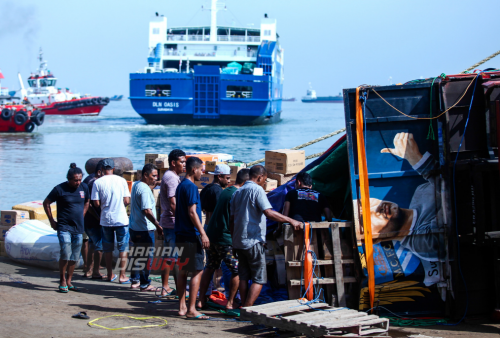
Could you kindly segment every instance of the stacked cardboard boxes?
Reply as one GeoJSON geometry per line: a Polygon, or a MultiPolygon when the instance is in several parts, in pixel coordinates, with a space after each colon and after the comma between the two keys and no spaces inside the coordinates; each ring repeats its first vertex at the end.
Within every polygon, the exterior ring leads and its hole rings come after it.
{"type": "MultiPolygon", "coordinates": [[[[39,200],[37,201],[27,202],[16,205],[12,207],[13,210],[26,211],[29,213],[29,218],[36,220],[44,220],[48,219],[43,207],[43,201],[39,200]]],[[[53,217],[56,218],[57,216],[56,204],[54,202],[51,207],[53,217]]]]}
{"type": "Polygon", "coordinates": [[[6,256],[5,247],[5,237],[10,228],[25,221],[29,219],[29,211],[9,210],[0,211],[0,256],[6,256]]]}
{"type": "Polygon", "coordinates": [[[268,179],[276,180],[277,187],[285,184],[291,180],[298,173],[305,168],[305,151],[301,150],[295,150],[283,149],[281,150],[265,151],[265,167],[268,172],[268,179]]]}

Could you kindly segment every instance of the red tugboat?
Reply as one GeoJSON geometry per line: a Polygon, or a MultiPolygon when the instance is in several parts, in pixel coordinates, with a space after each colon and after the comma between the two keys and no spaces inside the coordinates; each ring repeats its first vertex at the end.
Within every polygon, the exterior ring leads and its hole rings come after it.
{"type": "Polygon", "coordinates": [[[40,126],[44,123],[45,116],[44,112],[35,108],[31,105],[18,105],[0,105],[0,132],[33,132],[36,126],[40,126]]]}
{"type": "Polygon", "coordinates": [[[94,97],[87,95],[82,96],[78,93],[72,93],[67,87],[64,91],[59,88],[57,90],[55,87],[57,80],[50,72],[47,68],[47,62],[43,60],[43,53],[40,49],[39,59],[40,63],[39,70],[28,78],[29,89],[25,89],[20,74],[19,79],[21,86],[20,95],[23,99],[23,103],[33,105],[44,112],[48,115],[98,115],[101,111],[109,102],[109,98],[105,97],[94,97]]]}

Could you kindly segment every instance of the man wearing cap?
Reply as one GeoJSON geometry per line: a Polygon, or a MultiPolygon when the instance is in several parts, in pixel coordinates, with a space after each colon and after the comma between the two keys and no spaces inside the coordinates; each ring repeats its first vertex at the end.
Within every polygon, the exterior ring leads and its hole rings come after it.
{"type": "Polygon", "coordinates": [[[121,177],[114,175],[114,160],[109,158],[103,161],[104,176],[95,181],[91,197],[94,206],[101,209],[100,225],[102,226],[102,244],[105,257],[107,272],[107,281],[114,281],[117,277],[112,271],[112,253],[114,249],[115,234],[119,253],[120,262],[119,267],[120,271],[119,284],[129,284],[132,282],[125,276],[125,271],[129,248],[129,219],[125,208],[130,202],[130,192],[126,180],[121,177]]]}
{"type": "Polygon", "coordinates": [[[213,182],[204,187],[200,194],[200,197],[202,210],[204,210],[206,215],[206,220],[205,225],[208,224],[213,213],[219,197],[222,192],[230,183],[230,169],[228,165],[221,163],[215,166],[215,172],[208,172],[214,176],[213,182]]]}

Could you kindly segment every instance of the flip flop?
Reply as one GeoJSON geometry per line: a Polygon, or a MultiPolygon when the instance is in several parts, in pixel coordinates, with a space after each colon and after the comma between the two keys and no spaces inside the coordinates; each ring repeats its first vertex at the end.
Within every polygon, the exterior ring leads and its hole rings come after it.
{"type": "Polygon", "coordinates": [[[150,286],[149,286],[145,288],[141,288],[140,291],[141,292],[156,292],[156,290],[157,288],[151,286],[151,289],[150,286]]]}
{"type": "Polygon", "coordinates": [[[119,284],[132,284],[132,283],[131,279],[128,280],[124,282],[120,281],[119,280],[119,284]]]}
{"type": "Polygon", "coordinates": [[[113,278],[110,280],[108,281],[111,282],[112,282],[118,278],[118,275],[115,274],[113,278]]]}
{"type": "Polygon", "coordinates": [[[72,316],[72,318],[83,319],[90,319],[90,318],[87,314],[86,312],[80,312],[72,316]]]}
{"type": "Polygon", "coordinates": [[[204,314],[199,314],[201,315],[198,315],[194,317],[186,317],[186,320],[209,320],[210,318],[210,317],[204,314]],[[206,318],[200,318],[202,317],[208,317],[206,318]]]}
{"type": "Polygon", "coordinates": [[[61,286],[60,284],[59,288],[59,292],[62,293],[68,293],[68,287],[66,286],[61,286]]]}
{"type": "Polygon", "coordinates": [[[76,292],[80,292],[82,291],[78,288],[74,286],[70,286],[69,288],[68,286],[68,290],[76,292]]]}

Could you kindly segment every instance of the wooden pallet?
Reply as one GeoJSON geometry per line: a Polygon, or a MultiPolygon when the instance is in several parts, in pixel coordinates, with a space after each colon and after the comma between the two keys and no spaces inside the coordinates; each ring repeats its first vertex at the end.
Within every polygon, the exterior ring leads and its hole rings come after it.
{"type": "MultiPolygon", "coordinates": [[[[351,227],[352,222],[320,222],[316,223],[311,223],[313,229],[312,233],[310,246],[311,250],[315,252],[320,269],[316,269],[316,273],[320,279],[314,279],[314,283],[324,285],[325,299],[330,305],[346,306],[346,295],[344,283],[357,283],[356,277],[350,276],[344,276],[343,265],[348,264],[354,264],[354,260],[351,258],[342,259],[342,255],[340,233],[340,228],[351,227]]],[[[301,280],[302,259],[304,230],[294,230],[290,225],[284,224],[284,250],[286,265],[287,283],[289,299],[297,299],[302,297],[300,284],[304,285],[303,279],[301,280]]]]}
{"type": "Polygon", "coordinates": [[[314,303],[309,306],[300,304],[299,300],[290,300],[243,308],[241,310],[240,315],[240,319],[250,321],[256,325],[263,325],[290,331],[309,336],[316,337],[327,335],[348,336],[352,337],[357,336],[380,335],[386,336],[389,328],[389,320],[386,318],[381,318],[375,315],[369,315],[365,312],[361,312],[341,307],[332,307],[325,303],[314,303]]]}

